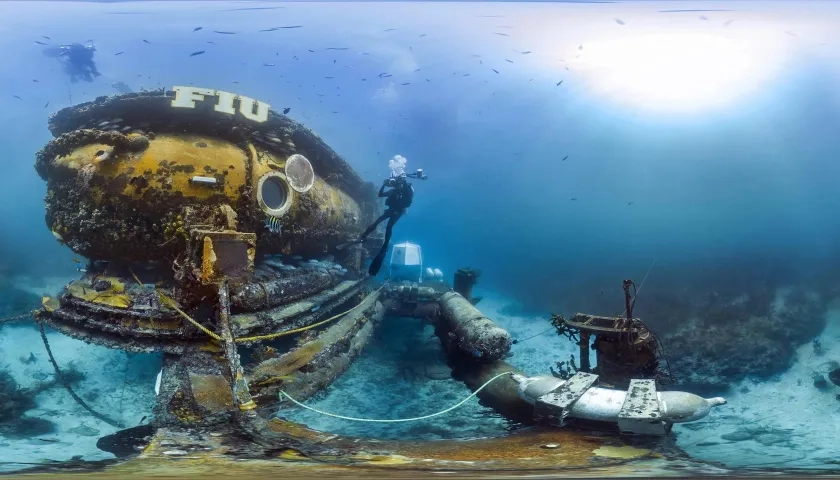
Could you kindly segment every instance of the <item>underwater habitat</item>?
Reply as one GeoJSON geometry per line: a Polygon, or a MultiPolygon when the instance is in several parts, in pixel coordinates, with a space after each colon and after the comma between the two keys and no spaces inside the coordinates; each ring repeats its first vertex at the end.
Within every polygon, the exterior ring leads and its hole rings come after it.
{"type": "Polygon", "coordinates": [[[840,2],[807,0],[489,1],[32,1],[0,1],[0,345],[0,477],[61,478],[241,477],[496,478],[763,476],[840,476],[840,2]]]}

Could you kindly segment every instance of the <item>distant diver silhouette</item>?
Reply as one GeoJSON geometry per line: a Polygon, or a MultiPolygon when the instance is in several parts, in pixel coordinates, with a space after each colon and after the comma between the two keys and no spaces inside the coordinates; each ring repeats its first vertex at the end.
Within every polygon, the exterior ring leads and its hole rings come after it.
{"type": "Polygon", "coordinates": [[[64,71],[70,76],[71,82],[75,83],[80,79],[88,82],[92,82],[94,77],[102,76],[98,70],[93,59],[96,48],[92,45],[84,45],[76,43],[46,48],[43,53],[48,56],[59,59],[62,64],[64,71]]]}

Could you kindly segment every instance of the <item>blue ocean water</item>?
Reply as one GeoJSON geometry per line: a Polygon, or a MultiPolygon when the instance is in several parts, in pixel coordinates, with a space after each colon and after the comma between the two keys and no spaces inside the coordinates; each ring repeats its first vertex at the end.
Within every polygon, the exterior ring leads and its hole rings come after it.
{"type": "MultiPolygon", "coordinates": [[[[840,6],[831,2],[348,2],[9,2],[0,2],[0,114],[3,175],[0,180],[0,316],[11,316],[36,307],[41,294],[52,294],[78,274],[73,252],[57,243],[44,221],[45,185],[33,169],[35,152],[51,139],[46,119],[57,110],[117,92],[118,81],[135,91],[193,85],[238,93],[262,100],[314,130],[366,179],[378,184],[389,175],[388,160],[398,154],[407,158],[409,171],[422,167],[430,180],[414,182],[416,201],[396,226],[394,240],[422,244],[424,258],[448,277],[461,266],[479,268],[483,311],[520,339],[545,331],[551,312],[614,314],[622,311],[621,280],[628,277],[643,285],[637,313],[667,340],[694,347],[700,335],[681,331],[712,328],[712,314],[749,296],[765,302],[713,324],[731,334],[774,339],[754,355],[772,356],[784,349],[781,361],[742,362],[729,377],[710,366],[709,381],[692,379],[691,387],[713,390],[730,381],[734,395],[751,395],[743,382],[789,385],[816,414],[800,420],[805,430],[822,421],[836,427],[838,391],[812,389],[810,375],[840,353],[832,307],[840,285],[840,198],[837,194],[840,106],[840,6]],[[784,288],[819,297],[818,306],[797,306],[791,328],[731,332],[752,318],[766,316],[784,288]],[[73,83],[45,48],[73,42],[93,44],[100,78],[73,83]],[[821,337],[823,353],[812,358],[811,338],[821,337]]],[[[453,404],[470,391],[452,380],[427,382],[429,357],[412,350],[433,333],[415,321],[387,326],[356,365],[318,400],[323,409],[352,408],[348,416],[417,415],[453,404]],[[416,405],[395,413],[382,398],[415,398],[423,392],[416,405]],[[360,387],[381,385],[371,371],[400,387],[374,395],[360,387]]],[[[504,433],[506,422],[474,404],[470,419],[449,430],[442,424],[381,429],[332,421],[307,412],[288,413],[290,418],[345,435],[446,438],[504,433]]],[[[0,327],[2,362],[22,386],[51,368],[38,350],[38,331],[18,324],[0,327]],[[32,346],[20,347],[16,336],[34,341],[32,346]],[[37,363],[23,362],[31,349],[37,363]]],[[[573,350],[552,332],[515,347],[511,364],[541,375],[573,350]]],[[[131,366],[124,354],[96,347],[99,364],[114,367],[88,373],[99,385],[122,384],[131,366]]],[[[146,386],[131,421],[150,415],[158,358],[137,358],[137,384],[146,386]]],[[[838,451],[827,436],[806,444],[791,436],[770,445],[823,451],[792,466],[821,466],[838,451]]],[[[66,362],[89,346],[50,333],[66,362]]],[[[758,406],[745,398],[730,415],[744,422],[758,406]]],[[[72,401],[49,398],[36,407],[42,417],[72,401]]],[[[24,440],[0,437],[0,450],[19,451],[24,440]]],[[[703,345],[724,364],[733,349],[703,345]]],[[[761,442],[739,451],[740,458],[761,457],[761,442]]],[[[109,458],[89,444],[78,451],[88,458],[109,458]]],[[[766,435],[801,428],[784,423],[767,427],[766,435]]],[[[75,456],[73,442],[69,441],[59,459],[75,456]]],[[[729,462],[726,450],[705,458],[729,462]]],[[[697,444],[704,432],[684,432],[697,444]]],[[[691,356],[686,347],[671,356],[691,356]]],[[[67,423],[55,435],[79,425],[67,423]]]]}

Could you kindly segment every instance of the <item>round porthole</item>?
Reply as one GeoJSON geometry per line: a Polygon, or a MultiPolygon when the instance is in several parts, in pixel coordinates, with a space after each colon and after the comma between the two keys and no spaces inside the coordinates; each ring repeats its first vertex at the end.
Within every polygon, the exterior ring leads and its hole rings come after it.
{"type": "Polygon", "coordinates": [[[302,155],[298,154],[293,154],[287,159],[285,167],[286,177],[291,188],[300,193],[305,193],[313,187],[315,180],[314,170],[308,159],[302,155]]]}
{"type": "Polygon", "coordinates": [[[257,193],[260,206],[265,213],[274,216],[280,216],[286,213],[291,206],[293,198],[293,193],[290,189],[288,183],[279,172],[271,172],[261,177],[258,182],[257,193]]]}

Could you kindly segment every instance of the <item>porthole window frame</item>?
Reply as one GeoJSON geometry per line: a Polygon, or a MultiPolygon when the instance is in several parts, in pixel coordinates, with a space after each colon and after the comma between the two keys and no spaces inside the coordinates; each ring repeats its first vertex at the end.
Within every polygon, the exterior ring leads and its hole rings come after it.
{"type": "Polygon", "coordinates": [[[268,215],[275,217],[282,217],[291,209],[296,193],[287,180],[285,174],[277,171],[273,171],[265,174],[260,177],[257,183],[256,195],[261,210],[268,215]],[[284,203],[278,208],[272,208],[268,206],[264,200],[262,194],[264,185],[270,178],[275,178],[279,179],[286,193],[286,197],[284,203]]]}

